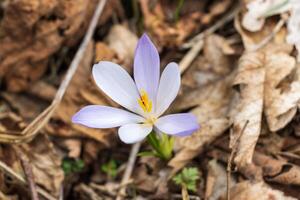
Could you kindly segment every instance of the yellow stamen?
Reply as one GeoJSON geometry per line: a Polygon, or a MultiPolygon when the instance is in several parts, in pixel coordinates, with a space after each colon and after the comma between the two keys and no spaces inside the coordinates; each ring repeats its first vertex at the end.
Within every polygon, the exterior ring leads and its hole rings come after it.
{"type": "Polygon", "coordinates": [[[143,110],[143,111],[148,113],[151,112],[152,108],[152,102],[149,98],[147,93],[145,92],[147,91],[142,90],[141,93],[140,99],[138,99],[138,102],[141,107],[143,110]]]}

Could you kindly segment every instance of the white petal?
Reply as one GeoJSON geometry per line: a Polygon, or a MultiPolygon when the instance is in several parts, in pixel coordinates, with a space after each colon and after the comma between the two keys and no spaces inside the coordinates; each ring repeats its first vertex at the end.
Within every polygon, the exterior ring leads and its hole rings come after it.
{"type": "Polygon", "coordinates": [[[158,119],[155,123],[155,128],[159,129],[162,132],[170,135],[181,136],[186,136],[191,134],[200,128],[196,118],[193,114],[189,113],[181,113],[179,114],[173,114],[164,116],[158,119]]]}
{"type": "Polygon", "coordinates": [[[175,63],[169,63],[164,70],[161,76],[161,77],[158,90],[157,99],[156,104],[157,102],[156,111],[156,116],[158,117],[165,112],[170,105],[176,97],[178,93],[180,86],[180,71],[178,65],[175,63]]]}
{"type": "Polygon", "coordinates": [[[145,119],[135,114],[128,112],[127,111],[115,108],[106,106],[91,105],[83,108],[75,114],[72,118],[72,122],[74,123],[83,125],[92,128],[111,128],[120,126],[131,123],[136,123],[143,122],[144,120],[145,119]]]}
{"type": "Polygon", "coordinates": [[[138,104],[139,93],[138,92],[135,84],[133,80],[127,72],[120,66],[114,63],[105,61],[101,61],[93,66],[93,76],[96,83],[101,90],[113,100],[120,105],[136,113],[141,114],[143,113],[141,109],[138,104]]]}
{"type": "Polygon", "coordinates": [[[125,125],[120,127],[118,133],[121,140],[125,143],[130,144],[135,143],[141,141],[145,138],[146,138],[148,134],[152,131],[152,125],[144,124],[127,124],[125,125]]]}

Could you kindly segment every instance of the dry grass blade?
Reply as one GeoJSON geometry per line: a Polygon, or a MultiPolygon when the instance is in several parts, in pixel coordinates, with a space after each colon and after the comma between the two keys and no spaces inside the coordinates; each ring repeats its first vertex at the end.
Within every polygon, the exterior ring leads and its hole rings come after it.
{"type": "Polygon", "coordinates": [[[72,78],[76,71],[86,49],[91,39],[97,25],[98,20],[101,14],[106,3],[106,0],[100,0],[97,6],[89,26],[84,38],[74,58],[71,63],[66,75],[59,88],[52,102],[49,107],[48,107],[33,121],[21,132],[17,135],[12,135],[7,132],[0,132],[0,142],[5,143],[17,143],[26,142],[32,139],[38,132],[48,121],[61,101],[72,78]]]}

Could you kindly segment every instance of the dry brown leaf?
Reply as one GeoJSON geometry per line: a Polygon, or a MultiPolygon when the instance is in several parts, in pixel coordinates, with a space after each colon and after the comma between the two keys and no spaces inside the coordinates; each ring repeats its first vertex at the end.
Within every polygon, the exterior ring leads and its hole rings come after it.
{"type": "Polygon", "coordinates": [[[259,153],[255,153],[254,156],[253,160],[254,164],[262,168],[263,174],[263,175],[267,181],[274,182],[287,185],[300,185],[300,167],[284,160],[279,160],[259,153]]]}
{"type": "Polygon", "coordinates": [[[231,146],[237,138],[241,135],[236,156],[235,157],[235,163],[239,166],[243,166],[252,162],[251,161],[256,143],[261,131],[263,113],[265,114],[269,127],[271,131],[276,131],[282,128],[291,121],[297,110],[297,104],[300,99],[300,84],[298,74],[294,75],[294,72],[297,71],[295,59],[284,52],[269,52],[265,50],[261,52],[251,53],[246,53],[241,57],[237,75],[234,82],[234,86],[239,86],[239,99],[238,103],[235,107],[236,111],[232,112],[233,132],[230,142],[231,140],[231,146]],[[242,134],[241,132],[246,123],[247,124],[242,134]]]}
{"type": "Polygon", "coordinates": [[[233,2],[230,0],[225,0],[221,1],[215,1],[210,5],[208,9],[209,9],[208,13],[204,15],[201,21],[202,23],[206,25],[210,23],[216,18],[221,15],[229,9],[233,2]]]}
{"type": "Polygon", "coordinates": [[[297,104],[300,99],[300,78],[299,73],[300,69],[300,65],[296,66],[295,58],[283,53],[278,53],[276,54],[271,54],[266,57],[265,66],[267,73],[266,72],[265,92],[264,97],[265,113],[268,123],[269,127],[271,131],[276,131],[284,127],[287,123],[291,121],[295,114],[297,110],[297,104]],[[290,79],[293,80],[286,83],[283,82],[290,79]]]}
{"type": "Polygon", "coordinates": [[[106,60],[108,60],[112,61],[116,56],[116,52],[105,44],[104,42],[96,42],[95,47],[95,59],[94,59],[96,63],[102,60],[108,61],[106,60]]]}
{"type": "Polygon", "coordinates": [[[240,166],[251,162],[255,146],[260,133],[261,129],[263,106],[263,98],[265,75],[265,70],[262,62],[264,57],[264,55],[257,53],[249,53],[244,55],[240,58],[240,62],[237,75],[235,78],[234,85],[240,85],[240,99],[238,103],[235,108],[236,109],[232,117],[233,125],[233,132],[230,139],[230,144],[231,148],[241,133],[240,140],[235,158],[235,162],[240,166]]]}
{"type": "Polygon", "coordinates": [[[200,20],[201,22],[202,13],[197,10],[196,11],[187,13],[184,17],[180,17],[177,23],[168,22],[167,17],[167,13],[164,12],[163,7],[163,3],[159,1],[155,2],[155,4],[151,6],[151,1],[147,0],[140,0],[141,8],[142,13],[144,17],[144,24],[146,28],[151,34],[154,39],[159,45],[161,47],[167,46],[168,47],[172,47],[181,45],[188,36],[197,30],[200,24],[201,26],[200,20]]]}
{"type": "Polygon", "coordinates": [[[66,139],[57,141],[57,143],[58,143],[60,147],[62,147],[68,151],[68,157],[73,158],[79,158],[81,153],[81,145],[82,141],[78,139],[73,139],[74,138],[70,139],[66,139]]]}
{"type": "Polygon", "coordinates": [[[81,61],[80,66],[74,76],[67,90],[62,102],[60,104],[53,117],[53,121],[47,126],[47,130],[50,134],[63,137],[86,136],[90,137],[106,145],[109,145],[107,138],[111,131],[112,130],[104,130],[87,128],[79,125],[72,124],[71,119],[74,114],[82,107],[88,104],[94,104],[103,105],[107,104],[104,98],[99,91],[96,85],[92,82],[91,77],[91,67],[93,59],[94,51],[94,45],[92,41],[87,48],[85,54],[84,59],[81,61]],[[83,98],[82,97],[83,92],[87,96],[90,94],[97,97],[95,102],[90,102],[83,98]]]}
{"type": "Polygon", "coordinates": [[[230,73],[236,65],[236,58],[232,57],[228,52],[231,53],[232,49],[225,38],[221,36],[216,34],[206,36],[204,40],[203,55],[198,56],[185,73],[182,79],[182,84],[190,88],[194,88],[208,84],[219,80],[230,73]]]}
{"type": "MultiPolygon", "coordinates": [[[[208,164],[208,172],[206,182],[206,184],[205,199],[210,200],[218,200],[220,196],[224,193],[225,193],[227,186],[227,181],[226,183],[227,177],[227,175],[225,167],[218,163],[217,160],[210,160],[208,164]]],[[[231,185],[232,187],[235,183],[235,181],[232,177],[231,179],[231,185]]]]}
{"type": "Polygon", "coordinates": [[[60,49],[62,45],[67,46],[74,45],[85,31],[89,20],[93,12],[95,1],[91,0],[60,1],[56,0],[39,1],[35,0],[21,0],[17,1],[8,1],[4,10],[3,20],[1,22],[1,30],[3,34],[0,40],[0,54],[1,58],[0,65],[0,77],[5,79],[8,91],[22,91],[28,88],[31,83],[41,77],[47,69],[47,65],[50,57],[52,55],[60,49]]]}
{"type": "Polygon", "coordinates": [[[112,50],[116,52],[118,59],[118,63],[122,65],[129,72],[133,71],[132,70],[132,64],[134,56],[136,46],[138,41],[138,37],[127,28],[126,26],[122,25],[114,25],[110,30],[106,38],[108,45],[112,50]]]}
{"type": "Polygon", "coordinates": [[[182,99],[179,99],[177,105],[182,109],[186,108],[184,106],[190,107],[191,106],[198,106],[192,111],[197,117],[201,127],[197,132],[190,136],[181,138],[176,138],[176,142],[178,143],[176,148],[180,150],[176,154],[174,158],[167,164],[173,167],[173,173],[179,170],[200,153],[202,152],[206,145],[207,145],[213,141],[225,131],[229,126],[229,122],[227,118],[227,114],[229,109],[230,102],[232,97],[231,86],[233,76],[231,75],[225,79],[218,82],[214,84],[209,87],[198,90],[193,93],[187,94],[182,97],[182,99]]]}
{"type": "MultiPolygon", "coordinates": [[[[237,184],[231,189],[231,200],[282,200],[296,200],[296,198],[285,196],[283,192],[271,188],[266,184],[263,182],[252,183],[248,181],[244,181],[237,184]]],[[[221,200],[225,200],[227,198],[223,197],[221,200]]]]}
{"type": "Polygon", "coordinates": [[[36,183],[42,186],[47,190],[53,194],[57,196],[59,194],[62,184],[63,179],[64,181],[64,173],[61,167],[61,157],[54,151],[53,144],[49,141],[47,137],[43,135],[38,135],[31,143],[19,145],[22,151],[29,161],[31,165],[34,177],[36,183]]]}
{"type": "Polygon", "coordinates": [[[262,48],[268,48],[268,50],[274,52],[280,50],[278,51],[284,52],[282,51],[288,52],[292,51],[293,47],[292,45],[286,43],[286,40],[287,32],[286,28],[282,28],[274,35],[272,35],[274,31],[276,26],[276,22],[271,19],[266,21],[266,23],[263,27],[261,31],[255,32],[250,32],[242,28],[239,16],[236,16],[234,23],[236,29],[239,33],[241,35],[244,47],[246,51],[251,51],[255,49],[265,41],[268,37],[272,36],[269,41],[271,44],[273,47],[272,48],[266,47],[269,45],[266,45],[262,48]],[[279,46],[275,46],[271,43],[275,43],[279,46]]]}

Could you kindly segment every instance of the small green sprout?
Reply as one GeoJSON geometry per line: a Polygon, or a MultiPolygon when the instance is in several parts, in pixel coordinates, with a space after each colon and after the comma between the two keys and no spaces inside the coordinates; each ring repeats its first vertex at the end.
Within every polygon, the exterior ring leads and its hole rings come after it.
{"type": "Polygon", "coordinates": [[[117,173],[118,166],[116,160],[112,159],[110,161],[101,165],[101,168],[102,172],[106,173],[109,177],[114,178],[116,177],[117,173]]]}
{"type": "Polygon", "coordinates": [[[62,163],[62,168],[65,174],[68,175],[73,173],[77,173],[82,171],[85,165],[83,160],[79,159],[73,160],[75,159],[65,158],[62,163]]]}
{"type": "Polygon", "coordinates": [[[164,160],[168,160],[172,157],[172,153],[174,141],[174,137],[171,137],[165,134],[162,134],[159,136],[153,132],[151,132],[147,137],[147,139],[148,143],[152,146],[153,150],[153,151],[140,152],[138,155],[141,156],[154,156],[160,158],[164,160]]]}
{"type": "Polygon", "coordinates": [[[189,167],[191,168],[185,168],[178,174],[172,179],[175,183],[176,184],[187,188],[187,190],[194,192],[196,191],[196,183],[199,178],[199,174],[198,169],[194,167],[189,167]]]}

